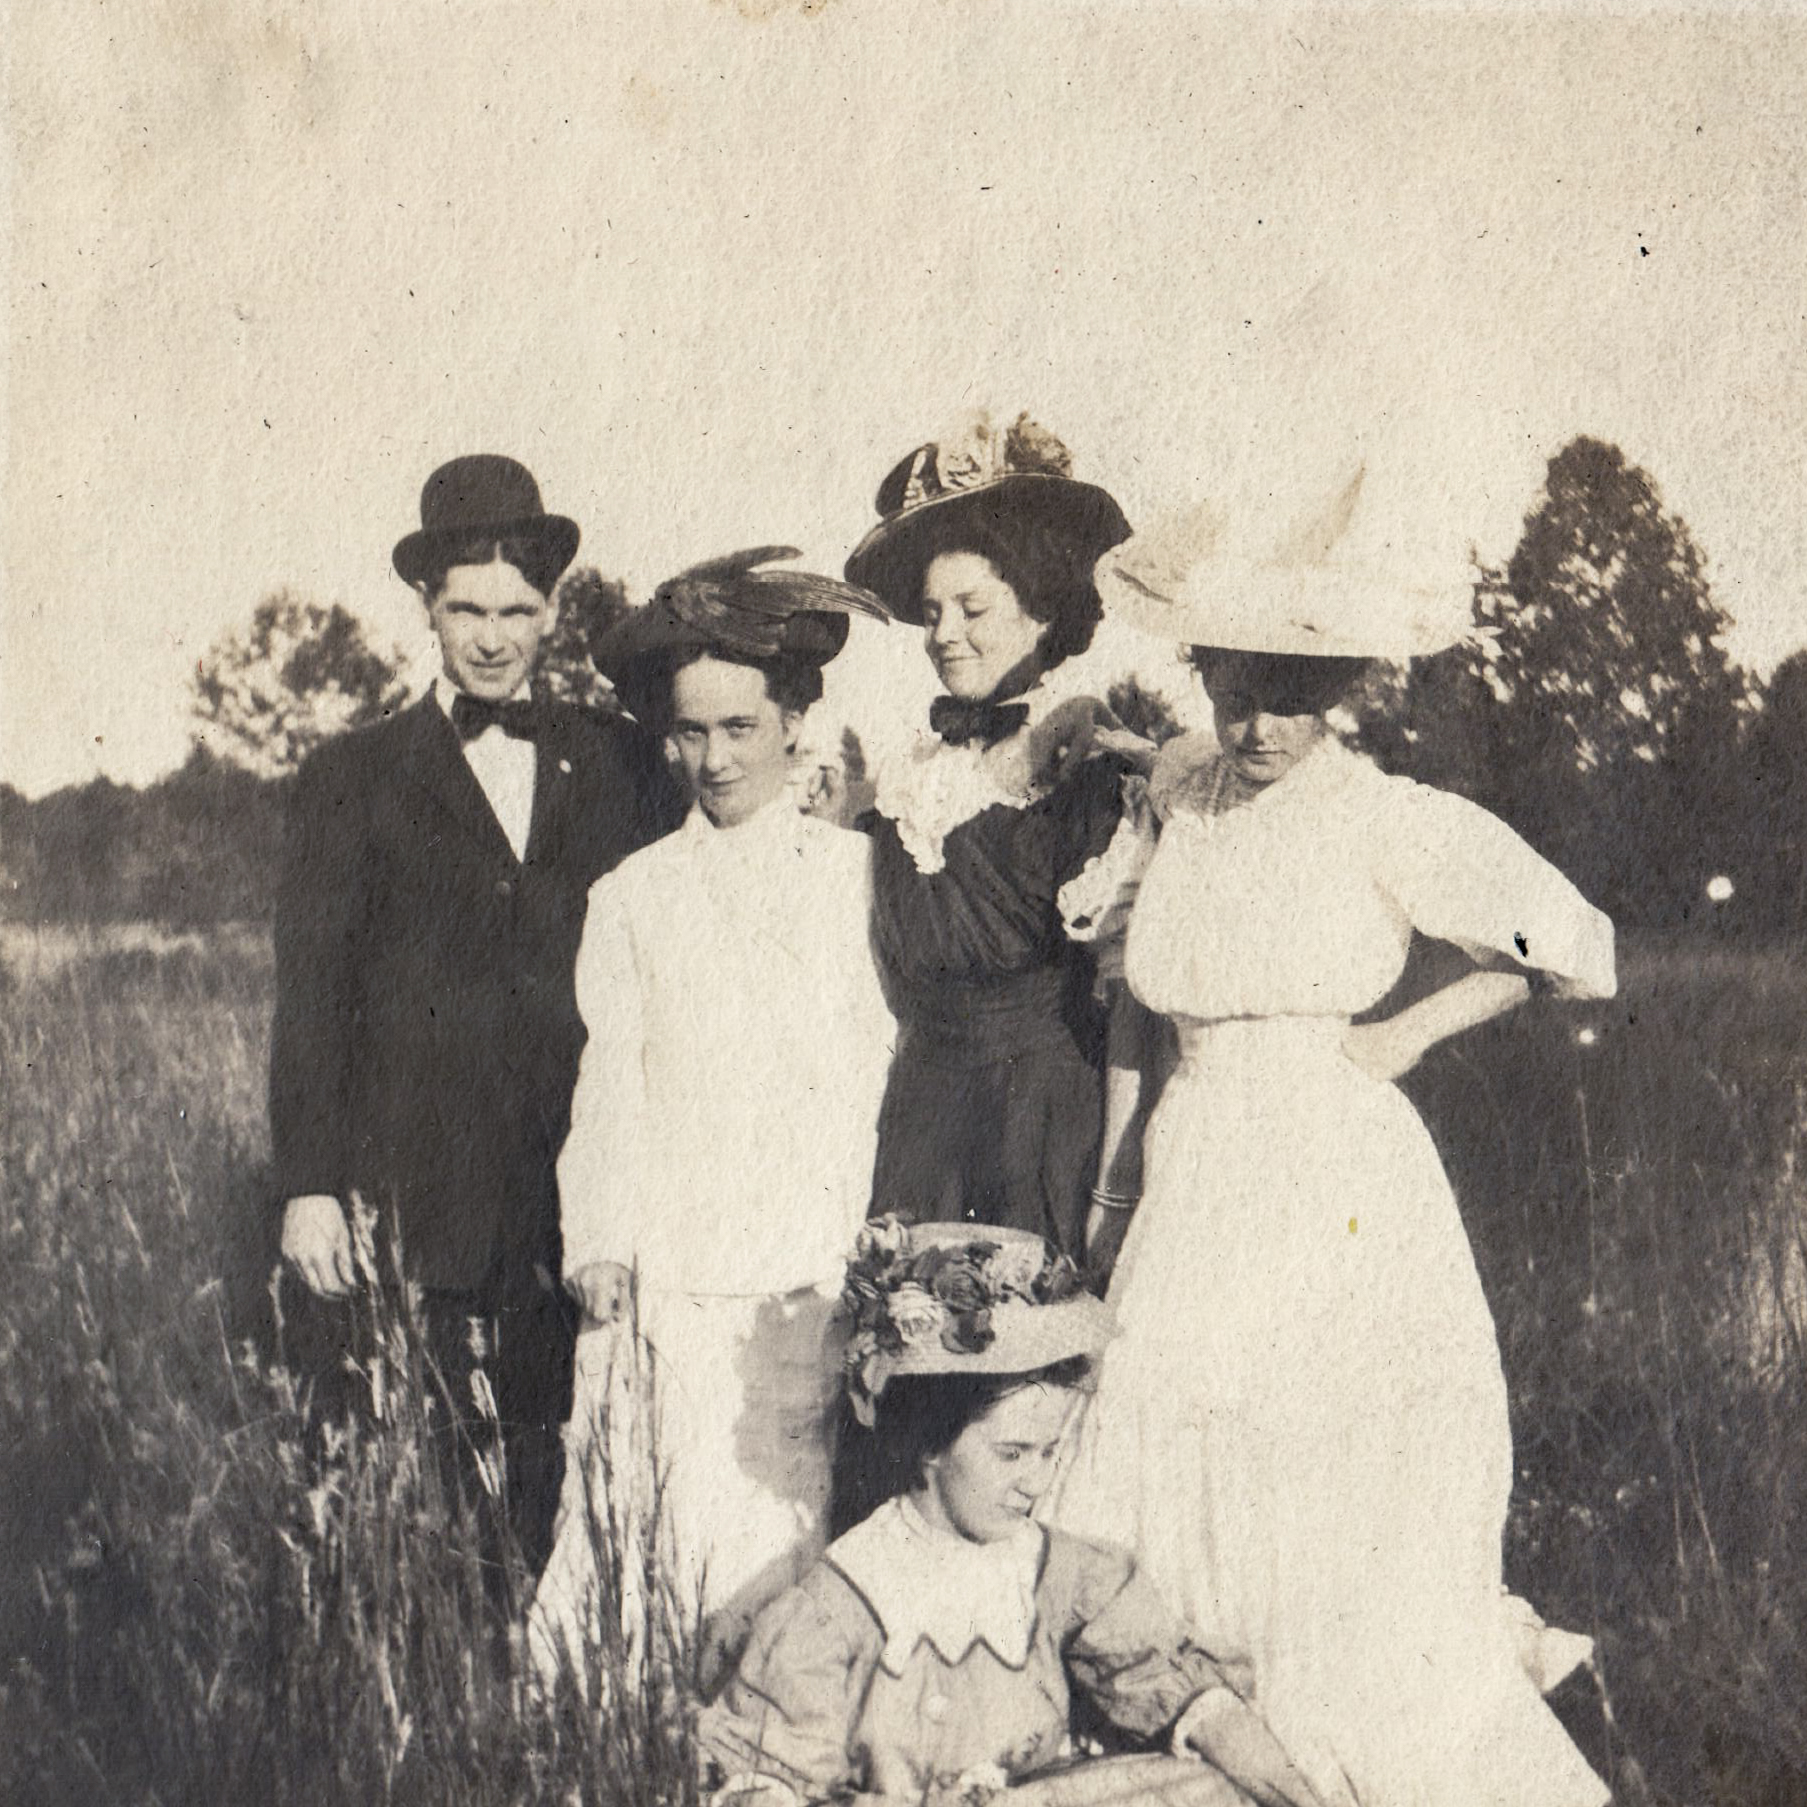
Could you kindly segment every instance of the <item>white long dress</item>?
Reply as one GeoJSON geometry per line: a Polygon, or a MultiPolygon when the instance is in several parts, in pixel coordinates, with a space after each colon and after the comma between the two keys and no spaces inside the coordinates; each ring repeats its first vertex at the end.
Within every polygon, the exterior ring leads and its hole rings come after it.
{"type": "Polygon", "coordinates": [[[565,1271],[616,1261],[637,1274],[636,1333],[601,1327],[580,1334],[564,1497],[555,1547],[535,1600],[535,1653],[549,1666],[563,1646],[576,1655],[599,1607],[598,1532],[635,1544],[656,1538],[664,1579],[685,1618],[702,1614],[729,1649],[755,1611],[808,1567],[824,1544],[832,1416],[839,1376],[837,1298],[844,1262],[867,1212],[879,1105],[894,1034],[868,947],[869,845],[864,837],[802,815],[784,795],[745,823],[718,830],[697,810],[676,833],[632,856],[593,888],[577,970],[577,1000],[589,1033],[559,1172],[565,1271]]]}
{"type": "Polygon", "coordinates": [[[1129,928],[1125,975],[1139,999],[1179,1023],[1182,1057],[1149,1130],[1145,1192],[1109,1289],[1122,1322],[1056,1515],[1066,1526],[1127,1541],[1215,1655],[1250,1662],[1259,1707],[1327,1802],[1374,1807],[1595,1807],[1607,1792],[1543,1704],[1521,1636],[1528,1614],[1501,1589],[1501,1541],[1513,1470],[1507,1400],[1492,1321],[1453,1196],[1427,1132],[1403,1093],[1359,1070],[1340,1050],[1350,1016],[1377,1004],[1401,975],[1411,930],[1496,952],[1605,996],[1614,990],[1612,925],[1507,827],[1466,800],[1393,778],[1328,741],[1250,803],[1217,814],[1174,812],[1150,861],[1129,928]]]}

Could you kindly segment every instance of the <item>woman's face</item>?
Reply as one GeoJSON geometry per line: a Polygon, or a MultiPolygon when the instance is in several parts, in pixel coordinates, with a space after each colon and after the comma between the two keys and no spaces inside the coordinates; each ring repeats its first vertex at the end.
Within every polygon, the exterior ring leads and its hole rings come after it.
{"type": "Polygon", "coordinates": [[[1316,745],[1326,729],[1321,713],[1298,711],[1298,703],[1269,687],[1230,673],[1205,678],[1205,688],[1212,704],[1216,736],[1235,773],[1246,783],[1257,788],[1268,786],[1284,777],[1316,745]]]}
{"type": "Polygon", "coordinates": [[[976,701],[991,696],[1010,673],[1036,653],[1046,626],[1030,614],[988,557],[969,551],[949,551],[935,556],[924,573],[922,594],[927,651],[944,689],[953,696],[976,701]]]}
{"type": "Polygon", "coordinates": [[[670,732],[695,799],[715,826],[727,829],[741,824],[779,796],[787,780],[797,721],[770,699],[765,675],[752,667],[705,657],[681,668],[672,679],[672,724],[670,732]]]}
{"type": "Polygon", "coordinates": [[[926,1463],[921,1505],[928,1520],[975,1543],[992,1543],[1017,1534],[1053,1483],[1058,1449],[1082,1396],[1069,1388],[1035,1384],[1010,1393],[961,1433],[948,1450],[926,1463]]]}

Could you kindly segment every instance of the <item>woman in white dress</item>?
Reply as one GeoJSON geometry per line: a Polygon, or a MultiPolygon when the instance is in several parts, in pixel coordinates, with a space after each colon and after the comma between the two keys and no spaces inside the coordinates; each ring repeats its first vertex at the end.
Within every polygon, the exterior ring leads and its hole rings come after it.
{"type": "Polygon", "coordinates": [[[1509,828],[1464,799],[1381,773],[1337,742],[1322,719],[1369,656],[1428,649],[1423,631],[1387,620],[1393,600],[1324,560],[1163,576],[1136,569],[1134,543],[1100,583],[1192,650],[1215,710],[1218,752],[1197,764],[1166,758],[1150,786],[1166,815],[1135,901],[1124,958],[1130,988],[1178,1026],[1182,1056],[1149,1129],[1145,1193],[1127,1232],[1109,1291],[1124,1332],[1107,1359],[1082,1455],[1058,1506],[1060,1522],[1127,1541],[1215,1655],[1251,1664],[1254,1701],[1326,1802],[1365,1807],[1597,1807],[1607,1792],[1539,1697],[1556,1639],[1501,1587],[1501,1541],[1513,1470],[1507,1399],[1493,1326],[1454,1199],[1427,1131],[1395,1081],[1442,1039],[1519,1005],[1536,986],[1601,997],[1615,990],[1612,925],[1509,828]],[[1353,1027],[1399,980],[1413,932],[1454,942],[1477,956],[1476,971],[1388,1019],[1353,1027]]]}
{"type": "MultiPolygon", "coordinates": [[[[595,649],[598,664],[675,748],[696,802],[686,822],[593,887],[577,971],[577,997],[588,1035],[559,1173],[565,1277],[584,1311],[565,1498],[555,1549],[536,1602],[536,1653],[548,1667],[567,1649],[581,1666],[614,1559],[626,1555],[630,1572],[651,1543],[683,1621],[702,1621],[705,1676],[734,1650],[754,1612],[812,1562],[822,1547],[840,1340],[835,1304],[845,1254],[866,1214],[880,1100],[894,1032],[866,941],[870,903],[866,838],[804,813],[787,780],[802,713],[822,694],[821,668],[847,639],[849,610],[879,613],[876,601],[835,580],[756,567],[786,550],[770,547],[685,572],[595,649]]],[[[652,1602],[615,1602],[640,1631],[652,1602]]]]}

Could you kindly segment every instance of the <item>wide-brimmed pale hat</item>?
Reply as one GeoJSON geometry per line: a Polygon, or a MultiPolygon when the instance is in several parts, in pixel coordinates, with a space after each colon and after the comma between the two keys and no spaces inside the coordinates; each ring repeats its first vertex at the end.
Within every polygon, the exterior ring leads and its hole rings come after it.
{"type": "Polygon", "coordinates": [[[446,551],[477,538],[525,541],[533,548],[528,580],[547,593],[575,556],[581,531],[571,519],[545,512],[536,480],[525,466],[506,456],[484,453],[458,457],[436,468],[423,487],[420,499],[421,527],[398,542],[392,555],[395,569],[408,584],[419,585],[434,576],[446,551]]]}
{"type": "Polygon", "coordinates": [[[923,622],[921,587],[924,569],[937,553],[957,545],[961,529],[981,520],[1003,534],[1032,525],[1044,528],[1071,552],[1075,569],[1084,573],[1100,554],[1130,533],[1120,506],[1105,489],[1073,478],[1071,454],[1060,440],[1022,413],[1010,427],[995,426],[989,415],[979,412],[939,439],[915,448],[882,481],[875,500],[880,519],[850,555],[844,570],[848,580],[878,594],[896,619],[916,626],[923,622]]]}
{"type": "Polygon", "coordinates": [[[872,1405],[890,1380],[902,1376],[950,1374],[1031,1374],[1074,1357],[1096,1357],[1116,1333],[1115,1315],[1106,1303],[1085,1291],[1074,1263],[1033,1233],[999,1226],[961,1223],[904,1224],[888,1216],[865,1226],[848,1266],[842,1295],[850,1320],[846,1378],[855,1408],[870,1423],[872,1405]]]}
{"type": "Polygon", "coordinates": [[[853,614],[886,621],[888,616],[877,597],[838,579],[800,570],[763,570],[758,567],[801,556],[795,547],[766,546],[736,552],[692,566],[660,584],[651,599],[595,638],[590,650],[597,668],[625,695],[674,656],[713,651],[744,660],[791,660],[820,667],[831,661],[846,643],[853,614]]]}
{"type": "Polygon", "coordinates": [[[1101,556],[1094,574],[1101,595],[1112,612],[1147,634],[1183,644],[1274,656],[1404,660],[1440,652],[1473,634],[1472,573],[1463,560],[1444,555],[1432,569],[1374,549],[1376,523],[1362,518],[1367,469],[1356,461],[1277,531],[1264,531],[1252,508],[1240,517],[1210,500],[1165,519],[1101,556]]]}

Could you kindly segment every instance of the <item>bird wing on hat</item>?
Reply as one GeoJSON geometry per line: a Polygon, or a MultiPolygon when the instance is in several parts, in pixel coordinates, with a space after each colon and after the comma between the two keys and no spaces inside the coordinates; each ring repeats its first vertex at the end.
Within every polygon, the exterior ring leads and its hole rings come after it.
{"type": "Polygon", "coordinates": [[[775,560],[799,557],[795,547],[765,546],[725,555],[691,567],[660,584],[654,596],[690,627],[707,636],[747,644],[752,651],[777,652],[783,644],[785,627],[801,614],[863,615],[885,621],[889,615],[875,596],[849,583],[808,571],[757,569],[775,560]]]}

